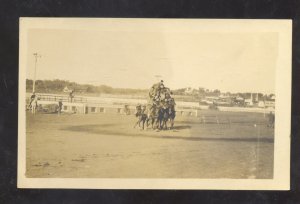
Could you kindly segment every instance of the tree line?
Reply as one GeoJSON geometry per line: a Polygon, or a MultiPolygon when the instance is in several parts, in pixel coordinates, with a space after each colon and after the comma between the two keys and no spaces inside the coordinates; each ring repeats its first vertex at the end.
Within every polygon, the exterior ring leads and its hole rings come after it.
{"type": "MultiPolygon", "coordinates": [[[[56,80],[36,80],[36,92],[41,93],[63,93],[66,86],[69,90],[73,90],[77,94],[106,94],[139,95],[147,95],[150,89],[141,89],[119,88],[115,88],[105,85],[99,85],[99,86],[88,84],[81,84],[64,80],[54,79],[56,80]]],[[[221,94],[226,95],[231,97],[235,97],[237,96],[245,98],[250,98],[252,93],[230,93],[232,92],[221,93],[221,91],[217,89],[211,90],[199,87],[201,88],[196,89],[188,88],[183,88],[172,90],[173,94],[179,96],[187,97],[191,97],[195,99],[202,99],[206,97],[217,97],[221,95],[221,94]]],[[[27,79],[26,82],[26,92],[32,92],[33,80],[27,79]]],[[[266,95],[267,94],[258,93],[258,100],[270,99],[274,94],[270,94],[266,95]]],[[[253,97],[257,97],[256,93],[254,93],[253,97]]]]}
{"type": "MultiPolygon", "coordinates": [[[[36,92],[41,93],[63,93],[66,86],[68,90],[72,90],[76,93],[83,93],[89,94],[91,93],[98,94],[102,93],[107,94],[144,94],[148,93],[148,90],[144,89],[140,89],[120,88],[115,88],[105,85],[101,85],[97,86],[88,84],[79,84],[75,82],[71,82],[66,80],[62,80],[57,79],[53,80],[36,80],[35,87],[36,92]]],[[[33,80],[27,79],[26,82],[26,91],[28,92],[32,92],[33,82],[33,80]]]]}

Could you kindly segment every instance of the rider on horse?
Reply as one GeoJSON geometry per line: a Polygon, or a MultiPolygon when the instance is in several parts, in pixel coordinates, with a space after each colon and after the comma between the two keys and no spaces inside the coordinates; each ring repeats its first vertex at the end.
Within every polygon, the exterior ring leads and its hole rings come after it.
{"type": "Polygon", "coordinates": [[[147,105],[143,105],[139,104],[136,107],[136,115],[139,119],[135,126],[141,122],[147,121],[147,125],[148,127],[148,123],[151,119],[152,127],[153,127],[154,123],[156,123],[158,128],[158,123],[160,123],[160,128],[163,128],[164,124],[167,129],[167,127],[166,123],[169,119],[171,122],[171,127],[173,127],[174,120],[175,116],[175,102],[171,95],[172,93],[169,88],[165,87],[163,83],[163,79],[160,82],[153,85],[150,89],[149,93],[149,97],[147,105]]]}

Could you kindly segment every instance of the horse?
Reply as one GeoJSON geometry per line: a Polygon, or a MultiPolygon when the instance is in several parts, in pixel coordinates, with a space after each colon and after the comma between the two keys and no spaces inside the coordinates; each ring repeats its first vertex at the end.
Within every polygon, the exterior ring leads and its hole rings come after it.
{"type": "Polygon", "coordinates": [[[160,129],[172,129],[174,125],[174,121],[176,114],[176,112],[174,106],[170,105],[171,106],[163,106],[159,108],[158,117],[159,125],[160,129]],[[168,128],[168,121],[170,121],[170,128],[168,128]]]}
{"type": "Polygon", "coordinates": [[[144,129],[144,126],[147,119],[147,114],[144,113],[145,110],[141,109],[140,106],[136,106],[136,117],[138,117],[138,120],[134,126],[134,129],[138,124],[140,128],[141,126],[141,121],[142,123],[142,129],[144,129]]]}
{"type": "Polygon", "coordinates": [[[159,109],[158,113],[158,117],[159,127],[161,129],[165,129],[163,128],[167,129],[167,122],[169,118],[169,114],[168,116],[169,113],[168,108],[164,106],[161,106],[159,109]]]}
{"type": "Polygon", "coordinates": [[[176,112],[174,106],[170,106],[168,109],[168,113],[169,119],[171,124],[170,129],[172,129],[174,125],[174,120],[176,116],[176,112]]]}
{"type": "Polygon", "coordinates": [[[151,121],[152,130],[153,129],[158,128],[159,122],[158,118],[159,114],[159,107],[157,105],[153,104],[148,110],[147,121],[146,119],[147,125],[148,128],[149,126],[149,121],[151,121]],[[155,127],[154,125],[155,123],[155,127]]]}

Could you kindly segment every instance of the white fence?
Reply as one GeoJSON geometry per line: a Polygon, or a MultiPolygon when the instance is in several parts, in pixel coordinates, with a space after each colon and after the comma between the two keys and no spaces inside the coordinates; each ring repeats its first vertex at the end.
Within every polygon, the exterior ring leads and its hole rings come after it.
{"type": "MultiPolygon", "coordinates": [[[[143,99],[113,98],[92,97],[76,96],[71,100],[67,95],[51,94],[42,94],[38,93],[37,95],[39,99],[38,103],[42,105],[53,104],[57,104],[60,99],[63,103],[63,110],[61,111],[68,112],[81,113],[85,114],[90,113],[117,113],[126,114],[135,112],[135,107],[138,103],[142,104],[146,104],[147,100],[143,99]],[[125,104],[128,107],[125,110],[125,104]]],[[[193,102],[185,102],[178,101],[176,104],[176,109],[177,115],[188,116],[194,116],[199,117],[201,110],[205,110],[209,109],[208,106],[203,105],[193,102]]],[[[271,107],[267,108],[249,107],[226,107],[218,106],[219,111],[244,112],[251,112],[266,113],[273,112],[276,110],[271,107]]],[[[27,102],[29,102],[30,94],[27,94],[27,102]]]]}

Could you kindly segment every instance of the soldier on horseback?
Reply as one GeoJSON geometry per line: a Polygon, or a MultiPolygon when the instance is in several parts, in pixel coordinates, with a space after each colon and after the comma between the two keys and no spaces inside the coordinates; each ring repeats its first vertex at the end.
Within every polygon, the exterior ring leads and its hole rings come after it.
{"type": "Polygon", "coordinates": [[[142,124],[142,129],[144,129],[144,125],[147,119],[147,114],[145,113],[146,109],[146,107],[144,104],[143,106],[140,104],[139,103],[136,107],[136,117],[138,117],[138,120],[134,126],[134,129],[138,124],[140,128],[141,126],[141,122],[142,124]]]}
{"type": "Polygon", "coordinates": [[[149,121],[151,121],[152,127],[154,130],[154,123],[156,127],[157,128],[161,128],[159,129],[167,128],[167,123],[169,119],[171,122],[171,127],[173,127],[174,120],[175,116],[175,101],[173,97],[171,95],[172,93],[169,88],[165,87],[163,83],[163,80],[159,81],[161,82],[155,84],[150,88],[149,95],[148,104],[143,106],[139,104],[136,108],[136,115],[139,119],[135,126],[140,123],[143,122],[143,128],[144,126],[145,119],[147,123],[147,128],[149,125],[149,121]]]}
{"type": "Polygon", "coordinates": [[[149,95],[150,99],[160,99],[160,93],[161,91],[164,87],[163,80],[162,80],[158,83],[154,84],[151,88],[149,92],[149,95]]]}

